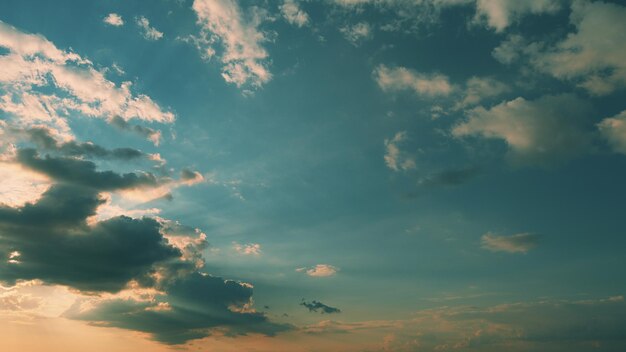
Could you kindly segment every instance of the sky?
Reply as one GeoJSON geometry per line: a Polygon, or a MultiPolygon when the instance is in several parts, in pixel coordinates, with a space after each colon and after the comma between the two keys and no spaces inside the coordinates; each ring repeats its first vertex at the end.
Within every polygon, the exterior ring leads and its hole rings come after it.
{"type": "Polygon", "coordinates": [[[120,0],[86,1],[0,0],[0,350],[5,351],[411,351],[626,351],[626,216],[626,3],[622,1],[561,0],[120,0]]]}

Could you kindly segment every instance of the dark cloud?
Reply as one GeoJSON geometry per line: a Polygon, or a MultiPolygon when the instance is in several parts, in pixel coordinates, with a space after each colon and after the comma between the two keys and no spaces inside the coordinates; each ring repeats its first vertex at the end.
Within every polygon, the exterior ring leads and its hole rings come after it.
{"type": "Polygon", "coordinates": [[[148,156],[139,150],[131,148],[123,148],[107,149],[92,143],[80,143],[73,141],[62,143],[57,142],[46,128],[33,128],[25,131],[31,141],[35,143],[41,149],[58,152],[68,156],[82,156],[128,160],[145,158],[148,156]]]}
{"type": "Polygon", "coordinates": [[[202,178],[202,176],[199,172],[190,170],[188,169],[183,169],[181,172],[181,179],[184,181],[190,181],[202,178]]]}
{"type": "Polygon", "coordinates": [[[119,291],[131,280],[149,281],[148,277],[155,269],[155,265],[179,258],[181,251],[167,243],[160,231],[161,225],[153,219],[134,219],[123,216],[117,217],[89,226],[86,222],[87,217],[95,214],[96,209],[103,201],[94,190],[79,186],[55,185],[46,192],[36,204],[27,204],[20,208],[0,207],[0,257],[8,257],[10,253],[17,251],[20,255],[15,259],[19,262],[0,261],[0,280],[11,283],[20,280],[40,279],[48,283],[67,285],[84,291],[119,291]]]}
{"type": "Polygon", "coordinates": [[[82,309],[81,302],[77,303],[65,313],[66,317],[79,320],[90,321],[102,326],[115,327],[150,333],[155,340],[169,344],[180,344],[192,339],[202,338],[211,334],[211,329],[218,328],[231,336],[259,333],[271,336],[278,332],[290,329],[289,325],[271,323],[263,313],[240,311],[250,302],[252,295],[252,286],[196,272],[165,287],[166,295],[153,300],[141,301],[129,299],[114,299],[101,302],[91,309],[82,309]]]}
{"type": "Polygon", "coordinates": [[[110,124],[121,130],[129,131],[150,140],[155,144],[159,144],[161,133],[160,131],[151,128],[138,125],[134,125],[130,124],[122,118],[117,116],[109,120],[110,124]]]}
{"type": "Polygon", "coordinates": [[[305,307],[311,312],[319,312],[323,314],[341,313],[340,309],[328,306],[319,301],[313,300],[311,302],[307,302],[304,300],[299,304],[305,307]]]}
{"type": "Polygon", "coordinates": [[[450,186],[457,186],[465,183],[479,175],[481,171],[479,167],[469,167],[465,168],[444,170],[440,172],[432,174],[418,181],[418,185],[425,187],[450,186]]]}
{"type": "Polygon", "coordinates": [[[58,181],[92,188],[104,191],[109,190],[130,189],[145,186],[157,186],[160,182],[152,173],[142,172],[136,172],[123,174],[119,174],[112,171],[96,171],[96,164],[90,161],[68,157],[52,157],[47,155],[41,159],[35,149],[26,148],[17,151],[17,161],[23,165],[34,170],[45,174],[58,181]]]}

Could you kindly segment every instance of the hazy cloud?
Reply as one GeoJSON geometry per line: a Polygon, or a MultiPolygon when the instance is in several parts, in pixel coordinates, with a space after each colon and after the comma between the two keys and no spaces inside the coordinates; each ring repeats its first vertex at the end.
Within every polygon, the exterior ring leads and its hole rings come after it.
{"type": "Polygon", "coordinates": [[[534,248],[538,245],[539,236],[531,233],[523,233],[506,236],[500,236],[490,233],[486,233],[481,238],[482,248],[495,252],[525,253],[534,248]]]}

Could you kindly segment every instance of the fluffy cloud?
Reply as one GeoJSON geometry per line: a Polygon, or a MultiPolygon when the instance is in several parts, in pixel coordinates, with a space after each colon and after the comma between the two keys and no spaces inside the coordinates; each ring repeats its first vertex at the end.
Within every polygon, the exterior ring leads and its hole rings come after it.
{"type": "Polygon", "coordinates": [[[3,118],[0,122],[0,177],[7,175],[0,186],[0,309],[34,311],[45,305],[48,296],[32,297],[18,288],[26,282],[39,282],[39,287],[60,287],[67,291],[65,300],[80,298],[64,315],[68,318],[88,321],[99,326],[111,326],[149,333],[156,340],[172,345],[206,336],[215,328],[228,335],[254,333],[271,335],[291,327],[270,322],[266,316],[253,310],[252,285],[205,274],[202,253],[208,246],[207,235],[196,229],[189,229],[173,221],[144,216],[158,214],[160,209],[129,209],[115,202],[121,196],[124,200],[136,197],[143,201],[167,194],[174,187],[193,185],[205,179],[199,172],[183,168],[179,179],[172,179],[159,154],[146,154],[135,148],[106,148],[90,142],[80,142],[72,133],[68,120],[73,113],[105,119],[120,129],[132,131],[158,141],[159,133],[146,127],[130,125],[129,119],[171,123],[175,115],[164,111],[147,96],[132,94],[129,82],[117,85],[105,78],[106,70],[99,71],[94,64],[74,53],[61,50],[41,36],[23,33],[0,21],[0,47],[9,51],[0,57],[0,106],[3,118]],[[117,172],[113,170],[101,170],[103,164],[109,167],[138,161],[158,164],[150,171],[117,172]]]}
{"type": "Polygon", "coordinates": [[[440,74],[424,74],[402,67],[390,68],[384,65],[379,65],[374,71],[375,78],[379,86],[385,91],[413,90],[418,95],[433,97],[438,96],[445,96],[451,94],[454,88],[450,83],[448,77],[440,74]]]}
{"type": "Polygon", "coordinates": [[[241,311],[250,304],[253,286],[246,284],[198,273],[194,273],[170,284],[162,289],[163,294],[143,299],[126,299],[116,298],[95,301],[87,299],[77,302],[64,316],[74,319],[94,322],[100,325],[134,330],[149,333],[155,340],[169,344],[180,344],[192,339],[202,338],[211,334],[211,329],[217,328],[228,331],[229,336],[244,335],[248,333],[259,333],[272,336],[278,332],[288,330],[290,326],[271,323],[263,314],[252,311],[241,311]]]}
{"type": "Polygon", "coordinates": [[[406,131],[402,131],[395,134],[393,138],[389,139],[385,139],[384,143],[386,151],[385,152],[384,159],[385,163],[391,170],[396,171],[415,169],[416,165],[415,160],[404,152],[399,148],[399,144],[407,140],[407,135],[406,131]]]}
{"type": "Polygon", "coordinates": [[[541,71],[563,80],[572,81],[594,95],[604,95],[626,86],[626,49],[623,44],[623,34],[626,30],[626,7],[613,3],[581,1],[573,1],[570,22],[576,31],[568,34],[566,38],[554,44],[539,42],[529,44],[519,35],[511,36],[492,52],[494,57],[500,61],[508,64],[520,58],[526,58],[532,66],[541,71]]]}
{"type": "Polygon", "coordinates": [[[310,302],[306,302],[304,299],[300,304],[309,310],[309,312],[319,312],[322,314],[327,314],[340,313],[341,311],[340,309],[336,308],[326,305],[321,302],[314,300],[310,302]]]}
{"type": "Polygon", "coordinates": [[[0,21],[0,47],[9,50],[8,54],[0,56],[0,109],[8,115],[7,121],[11,127],[22,128],[45,126],[52,130],[58,138],[68,140],[73,138],[67,119],[71,112],[76,112],[86,116],[108,119],[116,116],[125,120],[134,119],[165,123],[172,123],[175,117],[173,113],[165,111],[148,96],[131,92],[131,83],[127,82],[117,85],[106,78],[104,70],[97,70],[91,62],[75,53],[58,49],[55,45],[40,35],[26,34],[0,21]],[[43,93],[52,91],[57,93],[43,93]]]}
{"type": "Polygon", "coordinates": [[[109,13],[103,20],[103,22],[109,25],[116,26],[116,27],[123,26],[124,22],[122,18],[119,14],[115,13],[109,13]]]}
{"type": "Polygon", "coordinates": [[[306,268],[308,267],[297,268],[296,271],[301,272],[305,272],[308,276],[317,277],[327,277],[335,275],[339,270],[339,268],[326,264],[318,264],[313,267],[306,268]]]}
{"type": "Polygon", "coordinates": [[[289,23],[297,26],[298,27],[303,27],[309,23],[309,18],[308,14],[301,9],[298,4],[295,0],[285,0],[283,4],[280,6],[281,12],[283,16],[289,23]]]}
{"type": "Polygon", "coordinates": [[[482,247],[488,250],[496,252],[525,253],[537,246],[539,238],[539,236],[531,233],[523,233],[506,236],[500,236],[490,233],[486,233],[481,238],[482,247]]]}
{"type": "MultiPolygon", "coordinates": [[[[246,85],[250,85],[254,87],[259,87],[270,80],[272,76],[267,66],[268,54],[261,44],[266,40],[265,36],[258,28],[263,18],[259,15],[253,16],[248,20],[235,0],[195,0],[192,6],[198,18],[198,22],[202,29],[201,35],[205,38],[213,36],[221,41],[224,49],[221,59],[223,64],[222,75],[226,82],[235,84],[239,87],[246,85]]],[[[209,39],[199,41],[206,52],[206,46],[215,40],[209,39]]]]}
{"type": "Polygon", "coordinates": [[[500,32],[513,23],[517,21],[522,17],[528,14],[554,13],[560,9],[560,1],[548,0],[527,0],[523,1],[511,0],[476,0],[476,20],[480,21],[485,20],[488,26],[493,28],[498,32],[500,32]]]}
{"type": "Polygon", "coordinates": [[[136,18],[136,22],[137,26],[141,29],[141,33],[144,38],[148,40],[155,41],[160,39],[163,37],[163,33],[159,31],[155,28],[151,26],[149,21],[145,16],[141,16],[136,18]]]}
{"type": "Polygon", "coordinates": [[[496,105],[489,109],[478,107],[467,111],[468,118],[454,126],[452,130],[453,136],[460,137],[474,135],[486,138],[492,138],[504,140],[511,151],[512,157],[519,162],[539,162],[570,157],[587,151],[591,146],[591,137],[586,126],[586,120],[590,110],[587,104],[570,95],[561,95],[557,96],[545,96],[533,101],[529,101],[520,97],[513,100],[496,105]]]}
{"type": "Polygon", "coordinates": [[[602,135],[609,143],[615,152],[626,154],[626,110],[613,117],[604,119],[597,125],[602,135]]]}

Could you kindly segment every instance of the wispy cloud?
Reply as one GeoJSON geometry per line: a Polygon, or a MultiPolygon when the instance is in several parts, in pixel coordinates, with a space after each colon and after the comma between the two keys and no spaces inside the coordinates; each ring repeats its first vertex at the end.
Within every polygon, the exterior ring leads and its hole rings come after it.
{"type": "Polygon", "coordinates": [[[385,139],[384,143],[385,145],[385,151],[384,160],[387,167],[394,171],[404,171],[416,168],[415,160],[405,152],[401,150],[399,145],[403,142],[407,140],[407,131],[396,132],[393,138],[389,139],[385,139]]]}
{"type": "Polygon", "coordinates": [[[526,253],[537,246],[539,241],[539,235],[528,233],[521,233],[508,236],[501,236],[490,233],[486,233],[481,238],[482,248],[495,252],[524,253],[526,253]]]}
{"type": "Polygon", "coordinates": [[[152,26],[151,26],[149,21],[145,16],[141,16],[136,18],[136,23],[139,27],[142,35],[145,39],[149,40],[154,41],[158,40],[162,38],[164,34],[152,26]]]}
{"type": "Polygon", "coordinates": [[[327,277],[334,276],[340,269],[332,265],[324,264],[318,264],[312,267],[304,267],[295,269],[298,272],[305,272],[308,276],[317,277],[327,277]]]}

